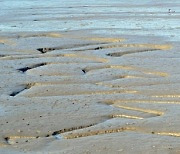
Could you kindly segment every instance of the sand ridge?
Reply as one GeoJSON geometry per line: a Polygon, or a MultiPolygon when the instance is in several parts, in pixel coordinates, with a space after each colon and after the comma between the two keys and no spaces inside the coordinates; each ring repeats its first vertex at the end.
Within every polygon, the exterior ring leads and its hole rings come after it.
{"type": "MultiPolygon", "coordinates": [[[[94,137],[98,136],[124,132],[135,132],[146,136],[147,134],[163,136],[171,136],[178,137],[178,122],[173,122],[170,120],[174,107],[178,108],[180,102],[176,98],[178,99],[177,90],[169,95],[165,88],[159,93],[157,88],[152,91],[153,86],[148,87],[145,85],[153,85],[161,89],[159,83],[163,83],[168,86],[171,76],[171,72],[161,71],[161,65],[159,62],[158,68],[145,68],[142,66],[120,62],[122,57],[114,57],[107,54],[111,52],[116,54],[128,52],[123,58],[128,60],[129,55],[138,54],[148,54],[152,51],[156,56],[156,52],[171,52],[173,45],[151,44],[130,44],[126,45],[126,40],[122,43],[114,46],[116,50],[110,45],[114,42],[107,42],[108,46],[113,48],[101,48],[99,52],[96,48],[90,50],[85,46],[99,46],[98,43],[90,43],[96,41],[101,44],[106,38],[98,40],[94,40],[93,38],[83,45],[83,50],[78,51],[77,48],[82,46],[80,44],[73,46],[69,49],[61,49],[55,50],[49,53],[43,53],[39,54],[36,48],[37,54],[28,54],[24,55],[21,53],[11,59],[7,56],[1,57],[0,62],[6,64],[7,62],[12,65],[12,61],[17,64],[15,68],[9,68],[15,71],[13,75],[17,82],[12,81],[16,86],[8,90],[6,94],[4,90],[4,102],[5,108],[18,108],[13,111],[13,117],[7,114],[6,119],[6,125],[4,120],[1,120],[2,129],[4,129],[1,138],[1,144],[30,151],[35,147],[36,151],[50,141],[64,142],[69,139],[92,137],[92,143],[94,137]],[[28,102],[30,111],[26,110],[22,116],[20,112],[25,107],[27,103],[22,106],[21,100],[28,102]],[[15,101],[16,106],[7,105],[7,100],[11,101],[15,101]],[[10,122],[13,125],[14,129],[7,129],[10,122]],[[63,121],[65,115],[69,122],[63,121]],[[42,121],[40,125],[34,118],[42,121]],[[170,121],[174,127],[168,127],[170,121]],[[153,122],[153,118],[160,122],[153,122]],[[20,123],[19,116],[23,117],[20,123]],[[35,118],[32,117],[32,110],[33,111],[35,118]],[[164,126],[162,130],[159,123],[164,126]],[[57,57],[58,53],[63,55],[57,57]],[[143,91],[142,86],[146,87],[143,91]],[[165,117],[167,119],[162,123],[165,117]],[[33,104],[38,101],[37,105],[33,104]],[[22,125],[26,125],[23,129],[22,125]],[[80,116],[85,116],[84,119],[80,116]],[[34,146],[35,142],[38,145],[34,146]],[[45,105],[43,108],[40,106],[45,105]]],[[[75,34],[71,34],[75,42],[80,40],[74,37],[75,34]]],[[[35,37],[44,37],[44,34],[39,34],[35,37]]],[[[70,35],[69,36],[62,39],[69,39],[70,35]]],[[[32,37],[27,38],[32,40],[32,37]]]]}

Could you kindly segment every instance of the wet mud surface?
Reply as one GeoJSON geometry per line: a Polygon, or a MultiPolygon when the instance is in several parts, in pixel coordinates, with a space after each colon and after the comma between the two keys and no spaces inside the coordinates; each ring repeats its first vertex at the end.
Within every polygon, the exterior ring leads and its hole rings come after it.
{"type": "MultiPolygon", "coordinates": [[[[31,9],[27,9],[30,2],[26,1],[25,6],[17,6],[22,9],[14,13],[20,15],[12,19],[11,15],[6,14],[8,4],[2,1],[4,5],[4,13],[0,18],[3,19],[0,28],[0,111],[0,153],[97,153],[180,153],[180,120],[179,116],[180,102],[180,69],[178,69],[180,65],[179,43],[177,23],[175,22],[180,13],[177,10],[179,3],[167,3],[163,4],[166,9],[170,7],[177,12],[159,12],[159,5],[154,5],[149,1],[142,4],[115,2],[99,3],[96,5],[93,1],[89,4],[64,2],[62,7],[58,7],[52,6],[47,9],[44,4],[39,10],[34,5],[31,9]],[[141,24],[145,26],[142,16],[150,17],[154,20],[159,21],[155,18],[160,18],[159,23],[170,20],[169,27],[174,24],[174,31],[167,33],[166,28],[167,25],[156,34],[150,26],[138,32],[135,26],[134,31],[129,27],[125,28],[123,22],[127,17],[133,21],[138,20],[141,24]],[[110,25],[112,18],[112,14],[118,11],[116,5],[121,6],[120,11],[122,15],[118,25],[123,29],[120,33],[120,27],[116,28],[110,25]],[[46,25],[44,29],[35,24],[33,29],[24,25],[21,29],[17,26],[9,27],[9,24],[21,22],[23,26],[29,19],[46,25]],[[53,22],[60,20],[75,23],[74,27],[64,23],[61,25],[67,29],[62,29],[56,25],[56,27],[44,23],[44,21],[53,22]],[[89,26],[82,24],[76,25],[77,20],[83,22],[84,17],[92,22],[89,26]],[[54,15],[56,13],[63,11],[67,13],[70,8],[72,17],[65,14],[58,17],[54,15]],[[139,13],[136,8],[143,9],[150,5],[149,11],[139,13]],[[34,10],[33,14],[26,18],[22,17],[30,11],[34,10]],[[56,10],[53,15],[47,15],[51,10],[56,10]],[[94,21],[99,19],[101,24],[93,24],[94,21]],[[104,8],[111,9],[106,14],[104,8]],[[108,21],[106,25],[102,26],[104,21],[108,21]],[[31,18],[38,15],[38,18],[31,18]],[[128,4],[129,10],[126,9],[128,4]],[[76,8],[80,9],[81,13],[76,8]],[[97,16],[97,9],[99,12],[97,16]]],[[[158,22],[153,28],[158,31],[158,22]]],[[[59,2],[54,1],[54,5],[59,2]]],[[[15,5],[13,9],[18,9],[15,5]]]]}

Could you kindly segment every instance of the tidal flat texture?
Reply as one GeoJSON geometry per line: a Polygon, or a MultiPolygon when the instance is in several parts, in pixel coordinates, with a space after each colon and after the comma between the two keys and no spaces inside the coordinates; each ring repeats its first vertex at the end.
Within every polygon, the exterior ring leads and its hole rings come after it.
{"type": "Polygon", "coordinates": [[[74,154],[161,154],[180,154],[180,148],[180,41],[180,2],[176,0],[153,1],[149,0],[140,1],[106,0],[73,1],[57,0],[52,1],[30,0],[0,0],[0,121],[0,153],[5,154],[33,153],[74,154]]]}

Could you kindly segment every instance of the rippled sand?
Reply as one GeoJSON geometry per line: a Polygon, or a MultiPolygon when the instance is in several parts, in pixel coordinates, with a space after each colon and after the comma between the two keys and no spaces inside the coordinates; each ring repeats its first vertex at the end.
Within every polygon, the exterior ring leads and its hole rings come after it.
{"type": "Polygon", "coordinates": [[[39,9],[26,0],[24,6],[15,6],[9,10],[5,1],[0,1],[4,4],[4,14],[0,16],[2,22],[0,26],[0,107],[0,153],[76,153],[80,154],[89,153],[125,153],[141,154],[160,153],[180,154],[180,117],[180,73],[179,38],[178,21],[179,13],[177,9],[180,3],[163,3],[164,10],[161,10],[160,4],[153,5],[150,1],[142,4],[115,2],[97,3],[93,1],[88,5],[70,2],[61,6],[55,6],[58,2],[48,8],[45,4],[39,9]],[[127,26],[123,23],[127,19],[140,22],[142,26],[139,30],[135,25],[127,26]],[[156,25],[145,27],[147,18],[151,19],[156,25]],[[57,24],[52,27],[51,20],[62,23],[61,27],[57,24]],[[67,13],[58,17],[53,15],[63,11],[67,13]],[[174,13],[168,13],[167,7],[177,11],[174,13]],[[84,19],[94,23],[85,24],[84,19]],[[78,21],[82,23],[78,26],[74,23],[78,21]],[[142,10],[151,6],[148,11],[142,10]],[[72,23],[66,25],[65,20],[72,23]],[[46,13],[53,12],[49,17],[46,13]],[[8,15],[8,11],[15,12],[8,15]],[[38,13],[38,20],[34,18],[38,13]],[[162,27],[167,21],[169,24],[162,27]],[[23,14],[30,15],[25,18],[23,14]],[[162,25],[158,25],[158,20],[162,25]],[[17,26],[21,23],[22,27],[17,26]],[[106,10],[110,9],[107,14],[106,10]]]}

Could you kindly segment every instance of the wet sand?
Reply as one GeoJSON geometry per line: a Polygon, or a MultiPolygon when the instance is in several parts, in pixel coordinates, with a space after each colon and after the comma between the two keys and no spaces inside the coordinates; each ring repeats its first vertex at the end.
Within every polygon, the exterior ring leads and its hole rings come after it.
{"type": "Polygon", "coordinates": [[[23,6],[14,1],[11,9],[7,1],[0,1],[3,7],[0,18],[0,73],[0,153],[76,153],[81,154],[88,153],[110,153],[114,154],[121,153],[133,153],[141,154],[160,153],[176,154],[180,153],[180,112],[180,80],[179,29],[178,20],[179,14],[178,10],[180,5],[178,1],[161,3],[150,1],[142,3],[109,1],[105,2],[97,2],[92,1],[87,4],[83,2],[74,2],[56,1],[50,4],[35,5],[36,2],[25,0],[23,6]],[[168,7],[176,12],[168,14],[168,7]]]}

